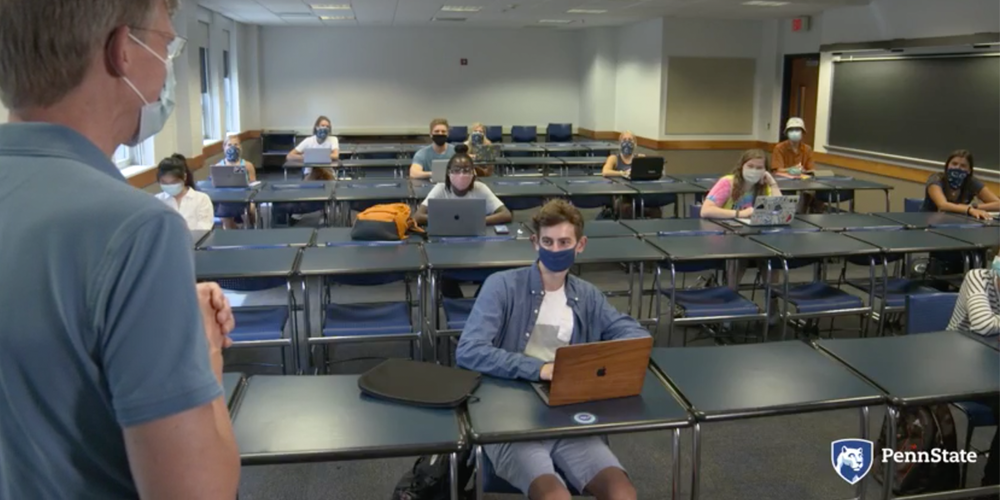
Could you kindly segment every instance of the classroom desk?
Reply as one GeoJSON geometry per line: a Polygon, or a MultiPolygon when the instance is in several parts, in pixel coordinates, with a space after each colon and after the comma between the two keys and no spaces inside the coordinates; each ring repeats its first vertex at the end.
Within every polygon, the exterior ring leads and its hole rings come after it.
{"type": "Polygon", "coordinates": [[[850,213],[836,213],[834,214],[808,214],[796,215],[795,220],[808,223],[817,227],[823,231],[833,231],[837,232],[850,231],[884,231],[902,229],[904,225],[873,215],[850,213]]]}
{"type": "MultiPolygon", "coordinates": [[[[700,494],[701,424],[705,423],[853,408],[860,408],[859,438],[868,439],[869,407],[883,402],[883,395],[841,365],[799,341],[787,341],[717,347],[654,348],[651,358],[652,365],[684,398],[695,418],[693,433],[692,500],[697,500],[700,494]]],[[[857,498],[864,498],[866,483],[862,481],[856,485],[857,498]]]]}
{"type": "Polygon", "coordinates": [[[265,229],[270,227],[272,210],[275,203],[298,203],[319,202],[323,204],[324,219],[330,221],[330,202],[333,198],[336,182],[330,181],[308,181],[306,182],[271,183],[265,183],[262,188],[258,190],[252,201],[257,206],[258,214],[257,223],[259,228],[265,229]]]}
{"type": "Polygon", "coordinates": [[[470,431],[470,440],[474,447],[477,469],[477,498],[482,498],[484,456],[482,446],[487,444],[558,439],[660,430],[673,430],[673,472],[671,488],[673,499],[679,496],[680,456],[680,429],[692,425],[692,419],[672,392],[651,372],[647,372],[641,394],[637,396],[548,408],[526,381],[506,380],[485,376],[475,394],[476,399],[467,403],[470,431]],[[589,423],[577,422],[582,417],[589,417],[594,420],[589,423]]]}
{"type": "Polygon", "coordinates": [[[197,249],[202,242],[213,230],[211,229],[209,230],[191,230],[192,244],[192,248],[197,249]]]}
{"type": "Polygon", "coordinates": [[[256,248],[302,247],[312,245],[315,228],[279,228],[277,229],[247,230],[235,230],[215,231],[198,246],[199,250],[211,249],[256,248]]]}
{"type": "Polygon", "coordinates": [[[352,153],[355,157],[363,155],[392,155],[396,158],[400,152],[400,144],[386,143],[368,143],[366,144],[358,144],[354,149],[352,153]]]}
{"type": "Polygon", "coordinates": [[[245,388],[245,381],[244,374],[235,372],[227,372],[223,374],[222,386],[224,393],[224,398],[230,413],[236,405],[238,398],[242,393],[245,388]]]}
{"type": "MultiPolygon", "coordinates": [[[[839,206],[841,199],[841,193],[846,191],[875,190],[880,190],[884,192],[886,212],[891,211],[890,204],[890,197],[889,191],[895,188],[890,185],[848,177],[822,177],[820,178],[815,178],[815,181],[835,189],[834,193],[835,203],[839,206]]],[[[850,198],[850,211],[854,212],[854,197],[850,198]]]]}
{"type": "MultiPolygon", "coordinates": [[[[1000,393],[1000,353],[955,331],[863,339],[814,340],[813,345],[848,366],[887,396],[887,448],[896,449],[897,420],[901,408],[995,397],[1000,393]],[[925,360],[919,363],[912,363],[914,359],[925,360]]],[[[920,500],[970,497],[1000,492],[1000,486],[962,490],[961,497],[953,492],[919,495],[920,500]]],[[[895,477],[896,462],[889,460],[885,476],[895,477]]],[[[883,485],[883,499],[892,498],[891,481],[883,485]]]]}
{"type": "Polygon", "coordinates": [[[973,219],[958,215],[941,212],[906,212],[902,213],[877,213],[873,214],[904,225],[911,229],[946,228],[974,228],[983,227],[982,223],[973,219]]]}
{"type": "Polygon", "coordinates": [[[238,187],[218,188],[212,187],[202,188],[198,188],[199,191],[208,195],[213,204],[217,205],[222,203],[245,204],[249,204],[256,193],[259,185],[252,187],[238,187]]]}
{"type": "Polygon", "coordinates": [[[505,155],[509,155],[511,153],[519,153],[535,155],[541,155],[545,153],[545,148],[535,143],[500,143],[501,148],[505,155]]]}
{"type": "Polygon", "coordinates": [[[369,206],[380,203],[394,203],[398,202],[407,203],[411,200],[410,183],[405,179],[366,179],[362,180],[340,181],[334,200],[337,206],[335,210],[335,219],[344,226],[350,226],[350,216],[352,209],[361,211],[369,206]]]}
{"type": "MultiPolygon", "coordinates": [[[[389,245],[312,247],[305,250],[298,267],[298,273],[302,278],[302,287],[305,311],[310,311],[310,278],[365,275],[387,273],[404,273],[416,277],[418,319],[413,322],[413,332],[399,335],[380,335],[376,338],[381,341],[404,340],[417,343],[414,359],[421,359],[421,337],[424,307],[423,294],[423,273],[425,263],[420,246],[412,244],[389,245]]],[[[325,337],[321,334],[314,337],[310,315],[306,313],[304,325],[305,349],[297,354],[303,361],[309,358],[309,346],[321,344],[354,342],[374,339],[371,335],[325,337]]],[[[321,310],[325,316],[326,307],[325,294],[321,294],[321,310]]]]}
{"type": "Polygon", "coordinates": [[[706,194],[717,182],[724,174],[669,174],[668,172],[667,177],[672,178],[681,182],[685,182],[701,189],[703,194],[706,194]]]}
{"type": "Polygon", "coordinates": [[[547,199],[556,198],[564,196],[564,192],[546,179],[537,178],[533,179],[521,179],[497,177],[490,177],[477,180],[486,184],[501,201],[512,211],[534,208],[542,205],[547,199]]]}
{"type": "Polygon", "coordinates": [[[845,235],[849,237],[878,247],[886,254],[955,251],[963,251],[974,250],[978,248],[976,244],[928,231],[914,230],[893,231],[853,232],[845,235]]]}
{"type": "MultiPolygon", "coordinates": [[[[702,194],[706,191],[701,187],[685,182],[669,178],[665,178],[656,180],[638,181],[622,178],[616,178],[615,181],[625,185],[635,190],[640,195],[636,197],[639,202],[639,213],[645,214],[646,197],[661,195],[675,195],[698,194],[702,194]]],[[[676,200],[673,202],[674,208],[674,216],[677,217],[681,216],[680,206],[686,204],[676,200]]],[[[635,204],[633,201],[633,210],[635,210],[635,204]]]]}
{"type": "Polygon", "coordinates": [[[415,154],[421,149],[427,146],[427,144],[405,143],[399,145],[400,156],[405,159],[412,159],[415,154]]]}
{"type": "Polygon", "coordinates": [[[329,227],[325,228],[321,228],[317,231],[313,246],[322,247],[331,246],[373,246],[407,244],[418,244],[423,242],[423,237],[418,234],[410,234],[406,239],[398,241],[376,241],[354,240],[352,237],[353,228],[347,227],[329,227]]]}
{"type": "Polygon", "coordinates": [[[466,446],[462,428],[453,409],[431,409],[399,404],[362,395],[358,387],[358,375],[308,376],[276,376],[258,375],[250,378],[233,422],[234,433],[240,450],[241,462],[244,466],[386,458],[451,453],[451,499],[458,500],[456,454],[466,446]]]}
{"type": "MultiPolygon", "coordinates": [[[[412,195],[418,203],[425,199],[436,184],[428,179],[413,179],[409,179],[412,195]]],[[[482,183],[483,179],[476,179],[482,183]]]]}
{"type": "Polygon", "coordinates": [[[392,169],[394,178],[400,178],[404,177],[404,170],[410,166],[409,160],[395,158],[391,159],[352,159],[342,160],[337,163],[338,171],[338,178],[351,177],[357,178],[366,176],[368,170],[388,169],[392,169]]]}
{"type": "Polygon", "coordinates": [[[794,179],[776,175],[775,179],[783,195],[794,195],[806,191],[813,191],[817,192],[824,191],[835,191],[835,189],[829,186],[808,178],[804,179],[794,179]]]}
{"type": "Polygon", "coordinates": [[[692,218],[678,218],[676,219],[646,219],[622,220],[621,224],[638,234],[644,236],[670,235],[681,236],[721,235],[726,233],[726,229],[708,219],[692,218]]]}
{"type": "MultiPolygon", "coordinates": [[[[588,239],[601,238],[635,237],[636,233],[618,221],[610,220],[587,221],[584,226],[584,234],[588,239]]],[[[526,237],[529,237],[535,233],[530,223],[523,223],[523,231],[526,237]]]]}
{"type": "MultiPolygon", "coordinates": [[[[933,229],[932,232],[977,245],[980,250],[984,250],[1000,246],[1000,229],[988,226],[979,228],[949,228],[933,229]]],[[[984,262],[979,262],[976,267],[982,266],[984,262]]],[[[977,254],[976,258],[981,260],[982,256],[977,254]]]]}
{"type": "Polygon", "coordinates": [[[562,169],[563,161],[561,158],[554,157],[532,156],[530,157],[506,157],[497,159],[496,164],[499,167],[504,167],[504,176],[546,176],[553,175],[553,171],[557,172],[562,169]],[[538,171],[531,171],[537,168],[538,171]]]}
{"type": "Polygon", "coordinates": [[[584,141],[579,144],[588,148],[590,154],[594,156],[608,156],[613,152],[620,150],[620,145],[618,142],[604,141],[584,141]]]}
{"type": "Polygon", "coordinates": [[[563,163],[562,170],[562,176],[585,175],[600,175],[602,168],[606,161],[606,157],[582,156],[560,157],[563,163]]]}
{"type": "Polygon", "coordinates": [[[637,191],[626,185],[601,177],[587,176],[585,177],[558,177],[547,179],[566,193],[572,203],[582,208],[595,208],[603,206],[613,206],[615,198],[625,196],[635,195],[637,191]]]}
{"type": "MultiPolygon", "coordinates": [[[[686,318],[675,318],[674,309],[677,289],[676,282],[677,266],[690,263],[746,259],[764,259],[769,274],[771,266],[771,258],[775,256],[774,252],[766,247],[750,240],[733,234],[704,234],[679,237],[676,233],[645,238],[666,255],[666,262],[670,272],[669,291],[671,308],[667,315],[668,321],[668,346],[672,343],[673,328],[675,324],[699,323],[719,323],[733,319],[739,321],[758,319],[764,322],[763,338],[767,339],[768,322],[766,321],[769,313],[770,301],[765,301],[764,311],[755,315],[717,316],[686,318]]],[[[661,318],[661,291],[657,290],[654,295],[655,301],[654,311],[657,319],[661,318]]],[[[656,265],[654,281],[659,284],[663,265],[656,265]]],[[[765,282],[765,298],[770,296],[770,284],[765,282]]]]}
{"type": "MultiPolygon", "coordinates": [[[[580,265],[607,263],[625,263],[628,267],[629,282],[628,289],[628,308],[627,312],[631,317],[633,309],[633,298],[635,294],[635,283],[633,271],[637,269],[640,294],[638,310],[635,316],[638,320],[642,318],[642,296],[641,292],[644,281],[644,269],[646,263],[655,263],[661,261],[664,256],[657,248],[634,236],[589,239],[583,252],[576,256],[575,264],[580,265]]],[[[659,287],[659,282],[654,279],[653,288],[654,294],[659,287]]]]}
{"type": "Polygon", "coordinates": [[[1000,351],[1000,336],[996,335],[985,336],[970,332],[964,331],[958,331],[959,334],[976,341],[994,350],[1000,351]]]}
{"type": "Polygon", "coordinates": [[[576,143],[568,142],[547,142],[537,144],[544,148],[546,155],[573,154],[582,154],[590,151],[587,147],[576,143]]]}
{"type": "Polygon", "coordinates": [[[297,160],[289,160],[282,164],[284,180],[288,182],[288,174],[289,170],[300,170],[299,178],[303,178],[305,168],[324,168],[336,171],[340,165],[340,160],[335,160],[328,163],[305,164],[302,160],[295,159],[297,160]]]}
{"type": "Polygon", "coordinates": [[[766,226],[756,226],[745,224],[734,219],[712,219],[712,222],[721,226],[733,233],[743,236],[747,236],[761,234],[786,233],[816,232],[821,231],[819,227],[799,219],[800,216],[796,216],[788,225],[766,226]]]}

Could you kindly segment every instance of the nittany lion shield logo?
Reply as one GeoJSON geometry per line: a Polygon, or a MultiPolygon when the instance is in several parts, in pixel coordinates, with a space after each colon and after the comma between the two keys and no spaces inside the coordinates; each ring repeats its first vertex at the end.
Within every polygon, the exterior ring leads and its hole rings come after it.
{"type": "Polygon", "coordinates": [[[862,480],[872,468],[874,444],[870,441],[861,439],[842,439],[831,442],[831,456],[833,468],[839,476],[852,485],[862,480]]]}

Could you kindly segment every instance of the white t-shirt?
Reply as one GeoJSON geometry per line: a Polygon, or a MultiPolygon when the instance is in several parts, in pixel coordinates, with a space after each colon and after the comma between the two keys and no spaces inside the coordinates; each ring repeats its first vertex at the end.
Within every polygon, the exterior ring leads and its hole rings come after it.
{"type": "Polygon", "coordinates": [[[430,192],[422,203],[423,206],[428,206],[428,199],[482,199],[486,200],[486,216],[492,215],[500,208],[504,206],[501,200],[484,184],[480,182],[475,182],[472,189],[463,196],[459,196],[453,192],[449,192],[445,187],[445,183],[437,183],[430,192]]]}
{"type": "Polygon", "coordinates": [[[546,363],[554,361],[556,349],[568,345],[572,338],[574,327],[574,313],[567,303],[564,286],[555,291],[545,292],[537,317],[535,325],[532,331],[524,353],[529,356],[539,359],[546,363]]]}
{"type": "Polygon", "coordinates": [[[324,142],[320,143],[315,136],[308,137],[299,143],[294,150],[298,153],[301,154],[307,149],[319,148],[332,150],[339,149],[339,142],[336,136],[329,135],[324,142]]]}
{"type": "Polygon", "coordinates": [[[190,230],[210,230],[214,225],[214,208],[210,198],[207,194],[188,188],[186,192],[181,199],[180,205],[175,198],[164,192],[160,192],[154,196],[159,199],[180,213],[185,220],[190,230]]]}

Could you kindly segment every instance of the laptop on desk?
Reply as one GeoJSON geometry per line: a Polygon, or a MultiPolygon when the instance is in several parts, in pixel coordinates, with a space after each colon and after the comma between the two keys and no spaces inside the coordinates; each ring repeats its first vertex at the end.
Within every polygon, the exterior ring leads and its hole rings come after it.
{"type": "Polygon", "coordinates": [[[658,180],[662,178],[664,169],[665,160],[661,157],[636,157],[633,160],[629,176],[629,179],[635,181],[641,181],[658,180]]]}
{"type": "Polygon", "coordinates": [[[246,168],[240,165],[213,165],[210,171],[213,186],[217,188],[245,188],[249,187],[248,176],[246,168]]]}
{"type": "Polygon", "coordinates": [[[495,163],[498,159],[502,157],[502,150],[500,145],[494,144],[488,145],[480,145],[474,152],[476,164],[490,164],[495,163]]]}
{"type": "Polygon", "coordinates": [[[428,220],[427,235],[433,237],[469,237],[482,236],[486,234],[486,199],[457,199],[435,198],[428,200],[428,220]]]}
{"type": "Polygon", "coordinates": [[[536,392],[548,406],[558,406],[616,398],[635,396],[641,393],[653,344],[652,337],[636,338],[564,346],[556,350],[552,382],[533,382],[532,385],[536,392]]]}
{"type": "Polygon", "coordinates": [[[449,160],[432,160],[431,167],[431,181],[434,183],[441,183],[445,182],[449,160]]]}
{"type": "Polygon", "coordinates": [[[331,150],[326,148],[308,148],[303,151],[303,163],[307,165],[327,165],[331,164],[331,157],[330,159],[331,150]]]}
{"type": "Polygon", "coordinates": [[[737,221],[748,226],[779,226],[790,225],[794,219],[799,200],[799,196],[761,196],[756,199],[754,203],[754,211],[749,218],[736,218],[737,221]]]}

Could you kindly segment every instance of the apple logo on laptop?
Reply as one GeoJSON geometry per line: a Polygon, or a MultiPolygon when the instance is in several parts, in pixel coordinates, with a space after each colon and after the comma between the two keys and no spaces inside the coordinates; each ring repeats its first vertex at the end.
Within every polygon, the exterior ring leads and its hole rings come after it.
{"type": "Polygon", "coordinates": [[[596,373],[598,377],[604,377],[606,374],[606,368],[604,367],[602,367],[598,369],[596,373]]]}

